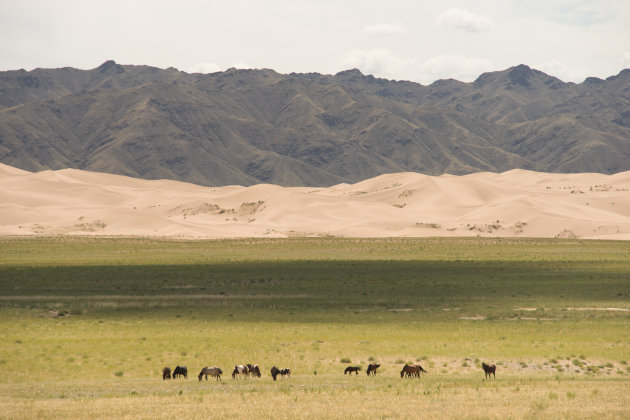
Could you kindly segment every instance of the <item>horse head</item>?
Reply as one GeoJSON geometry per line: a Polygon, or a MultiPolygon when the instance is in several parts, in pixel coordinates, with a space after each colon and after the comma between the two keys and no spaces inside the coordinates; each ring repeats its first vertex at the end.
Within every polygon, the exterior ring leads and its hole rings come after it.
{"type": "Polygon", "coordinates": [[[407,367],[409,365],[405,364],[401,371],[400,375],[402,379],[404,376],[405,371],[406,373],[407,367]]]}

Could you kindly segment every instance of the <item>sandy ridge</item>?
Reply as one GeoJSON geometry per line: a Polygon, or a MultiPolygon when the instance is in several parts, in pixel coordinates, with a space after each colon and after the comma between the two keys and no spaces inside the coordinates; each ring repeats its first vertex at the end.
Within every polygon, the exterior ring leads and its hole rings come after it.
{"type": "Polygon", "coordinates": [[[351,185],[342,184],[327,188],[286,188],[273,185],[203,187],[181,182],[165,180],[150,181],[115,175],[70,169],[32,173],[0,164],[0,235],[130,235],[205,238],[314,236],[385,237],[459,236],[544,237],[630,239],[630,171],[611,175],[591,173],[575,174],[557,174],[515,170],[502,173],[478,173],[462,176],[431,176],[415,173],[387,174],[351,185]]]}

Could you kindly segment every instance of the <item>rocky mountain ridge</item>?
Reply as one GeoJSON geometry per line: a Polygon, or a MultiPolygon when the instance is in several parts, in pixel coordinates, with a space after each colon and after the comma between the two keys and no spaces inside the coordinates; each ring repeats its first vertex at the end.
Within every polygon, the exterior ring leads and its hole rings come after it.
{"type": "Polygon", "coordinates": [[[370,178],[385,173],[411,171],[434,175],[445,173],[460,174],[483,171],[500,172],[516,168],[548,172],[587,172],[612,173],[630,170],[630,69],[606,79],[588,78],[581,84],[567,83],[524,65],[480,75],[472,84],[449,79],[437,81],[427,86],[411,82],[386,80],[350,70],[331,75],[314,74],[280,74],[272,70],[230,70],[209,74],[190,74],[173,69],[122,65],[109,60],[93,70],[80,70],[71,68],[23,70],[0,72],[0,162],[30,171],[71,168],[126,175],[148,179],[173,179],[204,185],[218,185],[271,183],[286,186],[326,186],[370,178]]]}

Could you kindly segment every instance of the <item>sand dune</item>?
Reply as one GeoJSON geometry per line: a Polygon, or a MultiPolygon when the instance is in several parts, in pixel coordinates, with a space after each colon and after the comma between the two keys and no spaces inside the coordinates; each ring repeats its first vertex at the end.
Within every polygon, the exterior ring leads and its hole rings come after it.
{"type": "Polygon", "coordinates": [[[477,173],[464,176],[430,176],[414,173],[387,174],[351,185],[342,184],[327,188],[285,188],[272,185],[207,187],[166,180],[151,181],[71,169],[33,173],[0,164],[0,235],[135,235],[203,238],[312,236],[379,237],[468,236],[630,239],[630,171],[613,175],[593,174],[556,174],[514,170],[503,173],[477,173]]]}

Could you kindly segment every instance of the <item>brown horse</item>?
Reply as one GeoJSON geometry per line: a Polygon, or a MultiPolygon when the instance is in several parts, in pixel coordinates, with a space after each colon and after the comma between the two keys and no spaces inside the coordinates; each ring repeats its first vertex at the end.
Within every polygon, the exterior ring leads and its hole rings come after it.
{"type": "Polygon", "coordinates": [[[488,365],[484,363],[482,363],[482,367],[484,371],[486,379],[487,378],[490,377],[491,374],[495,379],[496,377],[496,365],[492,364],[493,365],[488,365]]]}
{"type": "Polygon", "coordinates": [[[163,380],[170,379],[171,379],[171,371],[169,367],[164,367],[163,370],[163,380]]]}
{"type": "Polygon", "coordinates": [[[221,380],[220,375],[222,374],[222,370],[219,368],[215,366],[216,367],[204,367],[198,376],[199,381],[201,381],[203,376],[205,375],[205,379],[207,380],[209,375],[214,377],[218,380],[221,380]]]}
{"type": "Polygon", "coordinates": [[[428,373],[423,369],[421,365],[411,365],[405,364],[400,374],[401,378],[414,376],[419,378],[421,372],[428,373]]]}
{"type": "Polygon", "coordinates": [[[368,376],[371,374],[376,375],[376,372],[377,370],[380,366],[380,364],[369,364],[366,372],[368,376]]]}
{"type": "Polygon", "coordinates": [[[358,374],[358,373],[361,369],[361,367],[357,366],[348,366],[344,371],[344,375],[353,373],[354,372],[357,376],[358,374]]]}

